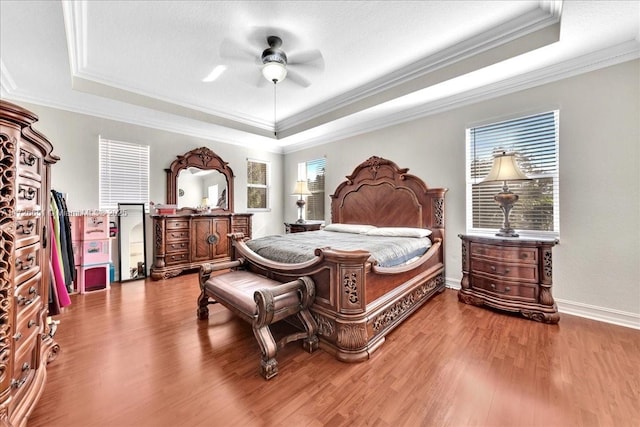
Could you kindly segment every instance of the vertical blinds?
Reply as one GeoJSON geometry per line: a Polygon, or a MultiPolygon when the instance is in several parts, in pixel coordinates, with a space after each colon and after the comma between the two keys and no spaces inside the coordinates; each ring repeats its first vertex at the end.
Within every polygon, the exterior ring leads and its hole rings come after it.
{"type": "Polygon", "coordinates": [[[535,115],[473,128],[467,130],[469,158],[467,179],[471,202],[466,205],[472,209],[467,216],[469,229],[480,231],[499,229],[503,223],[503,215],[493,198],[502,189],[502,183],[495,183],[478,185],[489,172],[493,163],[493,155],[497,152],[516,152],[520,169],[532,180],[508,183],[509,189],[520,196],[512,211],[509,220],[516,230],[559,233],[558,174],[558,110],[535,115]]]}
{"type": "Polygon", "coordinates": [[[118,203],[149,203],[149,146],[110,140],[99,137],[99,201],[100,209],[116,210],[118,203]]]}
{"type": "Polygon", "coordinates": [[[324,221],[325,197],[325,168],[326,160],[322,158],[317,160],[307,161],[305,164],[306,179],[311,195],[307,197],[307,202],[305,206],[306,212],[305,218],[311,220],[324,221]]]}

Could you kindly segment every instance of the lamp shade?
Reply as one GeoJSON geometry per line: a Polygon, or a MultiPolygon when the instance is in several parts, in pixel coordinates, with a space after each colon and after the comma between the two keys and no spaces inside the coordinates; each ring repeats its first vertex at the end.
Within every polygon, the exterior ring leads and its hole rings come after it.
{"type": "Polygon", "coordinates": [[[297,181],[295,187],[294,191],[292,195],[305,196],[311,195],[312,194],[309,190],[307,183],[307,181],[297,181]]]}
{"type": "Polygon", "coordinates": [[[530,180],[520,169],[515,158],[515,153],[500,152],[494,156],[494,162],[488,175],[480,183],[485,183],[497,181],[507,181],[530,180]]]}
{"type": "Polygon", "coordinates": [[[275,83],[283,81],[287,75],[287,71],[286,67],[282,63],[274,61],[270,61],[265,63],[262,69],[263,76],[269,81],[275,83]]]}

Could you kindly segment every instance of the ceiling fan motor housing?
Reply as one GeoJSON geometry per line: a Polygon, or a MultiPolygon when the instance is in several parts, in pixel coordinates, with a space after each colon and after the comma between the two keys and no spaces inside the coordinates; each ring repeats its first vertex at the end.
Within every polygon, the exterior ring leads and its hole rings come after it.
{"type": "Polygon", "coordinates": [[[287,57],[284,51],[280,49],[282,41],[279,37],[275,36],[269,36],[267,39],[270,47],[264,50],[261,57],[263,65],[270,62],[276,62],[281,64],[285,66],[287,65],[287,57]]]}

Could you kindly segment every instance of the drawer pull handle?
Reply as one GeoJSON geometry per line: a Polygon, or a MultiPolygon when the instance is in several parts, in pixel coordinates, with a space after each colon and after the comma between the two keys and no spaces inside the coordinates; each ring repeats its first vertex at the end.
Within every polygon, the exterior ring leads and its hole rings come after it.
{"type": "Polygon", "coordinates": [[[22,369],[22,372],[28,371],[31,368],[29,363],[25,362],[22,366],[21,371],[22,369]]]}
{"type": "Polygon", "coordinates": [[[35,221],[29,220],[26,225],[22,223],[19,223],[16,228],[16,232],[21,232],[21,234],[27,235],[31,234],[35,225],[35,221]]]}
{"type": "Polygon", "coordinates": [[[20,380],[17,380],[13,379],[11,383],[11,386],[14,388],[18,389],[23,386],[27,379],[26,375],[25,377],[20,380]]]}
{"type": "Polygon", "coordinates": [[[32,319],[28,322],[27,328],[31,328],[36,325],[36,321],[32,319]]]}
{"type": "Polygon", "coordinates": [[[490,268],[492,271],[493,272],[500,275],[505,275],[509,273],[510,273],[511,270],[508,268],[507,268],[502,272],[498,272],[496,267],[492,265],[490,268]]]}
{"type": "Polygon", "coordinates": [[[27,270],[31,268],[34,265],[35,261],[35,257],[33,254],[29,254],[25,260],[24,262],[22,259],[17,259],[16,264],[16,268],[19,270],[27,270]]]}
{"type": "Polygon", "coordinates": [[[503,293],[507,293],[512,289],[508,286],[506,286],[503,291],[497,289],[495,284],[491,283],[490,286],[495,292],[503,293]]]}
{"type": "Polygon", "coordinates": [[[528,258],[528,253],[522,253],[521,256],[523,258],[528,258]]]}
{"type": "Polygon", "coordinates": [[[18,193],[21,198],[25,200],[32,200],[36,197],[37,191],[32,187],[24,188],[26,187],[20,187],[18,191],[18,193]]]}
{"type": "Polygon", "coordinates": [[[22,333],[18,332],[18,333],[14,335],[14,339],[16,342],[20,340],[22,337],[23,336],[22,333]]]}
{"type": "Polygon", "coordinates": [[[23,151],[21,151],[20,154],[20,163],[25,165],[28,166],[33,166],[35,163],[37,158],[31,153],[23,151]]]}

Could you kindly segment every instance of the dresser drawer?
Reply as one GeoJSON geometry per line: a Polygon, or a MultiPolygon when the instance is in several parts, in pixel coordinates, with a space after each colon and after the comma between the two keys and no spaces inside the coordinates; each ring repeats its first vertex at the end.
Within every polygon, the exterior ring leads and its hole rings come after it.
{"type": "Polygon", "coordinates": [[[471,268],[473,272],[485,273],[499,279],[509,279],[534,283],[538,283],[538,266],[529,264],[515,264],[472,258],[471,261],[471,268]]]}
{"type": "Polygon", "coordinates": [[[181,241],[188,241],[189,239],[190,233],[188,229],[184,230],[179,230],[167,231],[166,236],[167,245],[172,242],[181,241]]]}
{"type": "Polygon", "coordinates": [[[42,168],[42,158],[40,154],[40,150],[33,145],[24,141],[19,144],[18,163],[18,174],[41,182],[42,168]]]}
{"type": "Polygon", "coordinates": [[[173,242],[167,242],[166,247],[166,253],[168,254],[180,252],[187,252],[189,248],[189,242],[187,241],[177,241],[173,242]]]}
{"type": "Polygon", "coordinates": [[[23,283],[16,287],[14,295],[15,295],[15,302],[18,312],[23,309],[23,307],[29,306],[38,302],[39,300],[40,291],[39,287],[42,274],[38,273],[23,283]]]}
{"type": "Polygon", "coordinates": [[[40,241],[40,232],[41,228],[40,221],[41,216],[19,216],[16,222],[15,234],[16,240],[16,247],[20,248],[40,241]]]}
{"type": "Polygon", "coordinates": [[[16,346],[19,346],[26,342],[34,342],[39,331],[40,327],[39,323],[41,306],[40,302],[37,298],[34,302],[24,306],[19,306],[17,316],[17,322],[13,338],[16,346]]]}
{"type": "Polygon", "coordinates": [[[472,275],[472,283],[471,285],[474,290],[481,290],[499,297],[501,298],[510,297],[525,301],[537,302],[537,286],[520,283],[501,280],[496,280],[476,275],[472,275]]]}
{"type": "Polygon", "coordinates": [[[16,285],[19,285],[26,280],[27,280],[40,272],[40,246],[38,242],[34,244],[17,249],[15,253],[15,261],[14,265],[15,269],[15,281],[16,285]]]}
{"type": "Polygon", "coordinates": [[[181,263],[190,261],[189,260],[189,253],[187,252],[183,252],[179,253],[167,253],[165,257],[165,262],[167,266],[181,263]]]}
{"type": "Polygon", "coordinates": [[[14,363],[12,381],[12,387],[15,389],[20,389],[26,386],[33,377],[34,370],[36,365],[36,356],[35,351],[37,347],[35,339],[29,342],[25,341],[22,345],[18,346],[14,358],[14,363]]]}
{"type": "Polygon", "coordinates": [[[189,229],[189,220],[181,219],[169,219],[167,220],[166,221],[166,229],[168,230],[189,229]]]}
{"type": "Polygon", "coordinates": [[[42,191],[40,182],[22,177],[19,177],[17,181],[16,192],[16,210],[39,210],[41,204],[42,196],[41,191],[42,191]]]}
{"type": "Polygon", "coordinates": [[[537,248],[533,247],[522,247],[502,246],[481,244],[472,242],[470,245],[470,253],[471,257],[490,259],[502,261],[534,264],[538,264],[537,248]]]}

